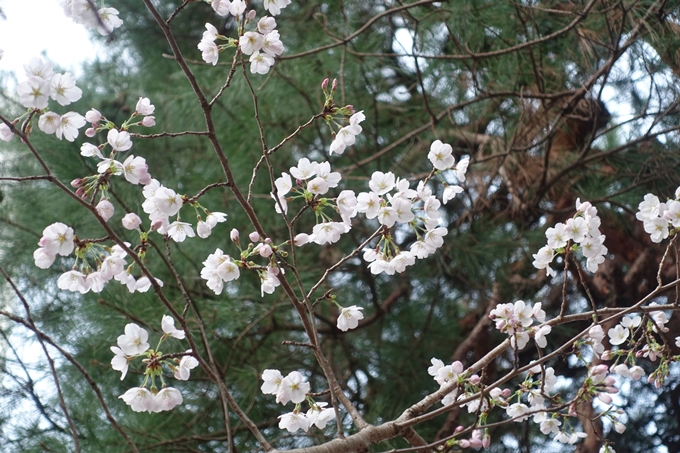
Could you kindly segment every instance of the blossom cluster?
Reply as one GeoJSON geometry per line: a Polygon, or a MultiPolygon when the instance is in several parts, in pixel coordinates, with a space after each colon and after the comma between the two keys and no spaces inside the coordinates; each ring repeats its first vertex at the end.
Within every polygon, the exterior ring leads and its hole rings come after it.
{"type": "Polygon", "coordinates": [[[665,239],[670,235],[671,231],[676,232],[680,229],[680,186],[675,190],[675,199],[662,203],[657,196],[650,194],[645,195],[644,200],[639,204],[636,218],[643,222],[645,231],[649,234],[652,241],[658,243],[665,239]]]}
{"type": "Polygon", "coordinates": [[[365,120],[365,116],[362,110],[351,115],[349,119],[349,124],[339,129],[329,149],[329,154],[335,153],[339,155],[343,154],[347,146],[355,145],[356,138],[362,131],[361,122],[365,120]]]}
{"type": "Polygon", "coordinates": [[[114,8],[107,7],[103,7],[95,11],[91,6],[95,3],[88,0],[58,0],[63,10],[65,15],[70,18],[76,23],[81,24],[88,30],[96,29],[102,35],[107,36],[124,23],[118,16],[119,11],[114,8]]]}
{"type": "Polygon", "coordinates": [[[576,203],[576,214],[564,224],[560,222],[546,231],[547,245],[541,248],[538,253],[533,255],[534,259],[533,266],[538,269],[546,269],[547,275],[551,276],[555,275],[555,271],[550,266],[555,256],[565,251],[569,244],[573,243],[572,250],[580,249],[583,255],[587,258],[586,267],[591,272],[596,272],[599,265],[604,262],[604,258],[608,251],[604,244],[605,237],[599,230],[601,221],[597,214],[597,208],[587,201],[582,203],[577,198],[576,203]]]}
{"type": "MultiPolygon", "coordinates": [[[[131,275],[131,269],[124,260],[127,254],[120,246],[104,247],[97,243],[82,241],[76,249],[76,263],[71,270],[64,273],[57,279],[57,285],[60,289],[83,293],[91,291],[97,293],[101,292],[107,282],[114,279],[127,287],[131,293],[148,291],[151,286],[151,282],[148,277],[143,276],[138,279],[131,275]],[[80,259],[81,265],[77,266],[80,259]]],[[[34,253],[34,260],[37,267],[47,269],[55,262],[56,255],[67,256],[73,252],[75,238],[73,229],[61,223],[55,223],[45,228],[39,243],[39,247],[34,253]]],[[[163,282],[157,279],[157,283],[162,286],[163,282]]]]}
{"type": "Polygon", "coordinates": [[[500,331],[509,335],[513,348],[523,349],[529,341],[530,333],[534,332],[534,341],[538,347],[543,348],[547,347],[547,341],[546,337],[551,331],[551,326],[547,324],[543,325],[538,328],[532,327],[534,320],[542,324],[545,320],[546,314],[540,302],[532,306],[521,300],[514,303],[500,304],[490,312],[489,316],[495,323],[495,327],[500,331]]]}
{"type": "Polygon", "coordinates": [[[295,410],[279,416],[279,428],[287,430],[292,433],[300,429],[306,432],[313,424],[321,429],[325,428],[328,422],[335,419],[335,410],[331,408],[325,408],[328,404],[324,402],[316,402],[306,394],[310,391],[310,385],[299,371],[293,371],[284,378],[280,371],[275,369],[265,369],[262,375],[263,382],[261,389],[263,394],[276,395],[276,402],[285,405],[289,402],[296,404],[295,410]],[[306,399],[309,405],[309,410],[305,413],[301,411],[301,405],[306,399]]]}
{"type": "MultiPolygon", "coordinates": [[[[72,142],[77,138],[80,128],[85,125],[85,118],[75,112],[67,112],[62,115],[46,110],[50,97],[60,105],[66,106],[79,100],[82,95],[82,90],[76,86],[75,77],[70,73],[54,73],[52,62],[33,57],[24,67],[27,79],[18,84],[17,89],[20,103],[30,110],[12,123],[15,125],[32,111],[37,111],[41,113],[38,120],[38,128],[46,134],[55,134],[58,139],[65,139],[72,142]]],[[[9,126],[0,122],[0,140],[10,141],[14,135],[9,126]]],[[[26,131],[30,132],[30,125],[27,125],[26,131]]]]}
{"type": "MultiPolygon", "coordinates": [[[[276,28],[276,21],[273,17],[265,16],[258,21],[254,30],[244,32],[237,40],[220,35],[216,27],[208,23],[205,24],[206,29],[197,47],[202,53],[202,59],[207,63],[216,65],[219,58],[219,53],[228,48],[238,46],[243,54],[250,56],[249,60],[251,64],[250,71],[254,74],[266,74],[275,62],[274,58],[284,52],[284,46],[280,39],[280,35],[276,28]],[[217,45],[216,40],[228,41],[226,44],[217,45]]],[[[256,18],[254,9],[244,15],[247,5],[243,0],[212,0],[211,5],[217,14],[222,16],[233,15],[239,23],[243,15],[244,22],[242,29],[256,18]]],[[[273,15],[279,14],[281,9],[289,4],[291,0],[280,0],[276,1],[265,1],[265,7],[273,15]]]]}
{"type": "MultiPolygon", "coordinates": [[[[148,332],[134,323],[126,324],[124,335],[120,335],[117,340],[117,345],[110,348],[114,355],[111,361],[111,365],[114,370],[121,372],[121,381],[125,378],[131,361],[138,357],[146,357],[143,361],[146,366],[143,385],[132,388],[119,397],[136,412],[158,412],[171,409],[184,402],[181,394],[176,388],[166,386],[162,371],[163,365],[169,368],[177,380],[188,380],[192,369],[198,366],[198,361],[191,355],[192,351],[188,350],[183,354],[181,360],[175,359],[171,360],[158,351],[151,349],[148,340],[148,332]],[[156,378],[160,378],[162,386],[160,392],[156,387],[155,382],[156,378]],[[150,390],[145,387],[150,383],[150,390]]],[[[185,339],[185,332],[176,328],[172,317],[164,315],[161,322],[163,334],[159,342],[158,348],[166,338],[171,337],[180,340],[185,339]]]]}

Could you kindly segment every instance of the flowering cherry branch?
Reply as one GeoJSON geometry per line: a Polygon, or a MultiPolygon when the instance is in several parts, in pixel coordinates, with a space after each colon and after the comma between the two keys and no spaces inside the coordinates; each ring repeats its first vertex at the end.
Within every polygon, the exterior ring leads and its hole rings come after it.
{"type": "MultiPolygon", "coordinates": [[[[203,258],[200,279],[216,296],[235,293],[243,275],[252,275],[260,281],[260,296],[283,292],[299,329],[307,338],[283,341],[283,345],[307,349],[320,369],[320,382],[296,364],[280,364],[288,369],[261,369],[261,392],[289,409],[277,417],[279,429],[293,433],[325,428],[335,418],[338,438],[319,446],[292,450],[306,453],[360,451],[387,439],[402,437],[411,445],[410,452],[436,448],[488,448],[493,440],[489,428],[530,419],[555,441],[572,445],[587,436],[579,419],[579,406],[597,399],[609,408],[596,414],[596,419],[608,419],[617,433],[625,429],[622,412],[612,405],[622,379],[640,380],[647,372],[639,365],[643,359],[656,365],[647,380],[658,387],[663,386],[673,364],[679,361],[665,335],[670,314],[678,309],[677,304],[658,305],[659,298],[680,283],[679,279],[663,285],[662,268],[676,242],[680,226],[680,189],[664,204],[653,194],[646,195],[636,214],[654,244],[671,238],[658,266],[657,287],[628,308],[597,308],[578,260],[584,259],[587,272],[596,273],[609,255],[596,206],[577,198],[571,219],[547,226],[546,244],[533,255],[537,276],[555,277],[564,272],[562,304],[559,315],[549,320],[541,302],[502,302],[495,293],[487,315],[504,340],[467,368],[461,359],[448,364],[434,357],[427,371],[440,387],[390,420],[372,426],[350,397],[324,344],[318,322],[332,318],[337,329],[345,334],[374,321],[392,306],[409,283],[404,283],[373,313],[365,317],[361,301],[347,300],[331,277],[342,275],[345,264],[356,263],[370,276],[407,275],[407,269],[442,249],[451,224],[445,205],[469,189],[467,172],[473,157],[456,155],[452,146],[438,139],[428,141],[427,172],[403,175],[375,170],[365,180],[364,191],[356,193],[347,182],[348,173],[380,157],[458,108],[460,104],[435,115],[430,107],[419,67],[417,76],[431,121],[342,171],[334,171],[337,157],[361,142],[367,114],[351,105],[336,106],[337,81],[323,80],[323,108],[269,149],[254,78],[268,73],[285,50],[276,18],[291,0],[264,0],[262,5],[269,14],[257,20],[257,10],[243,0],[206,0],[215,13],[236,22],[236,36],[225,36],[209,22],[197,47],[204,61],[216,67],[220,53],[235,50],[227,77],[211,101],[190,69],[169,23],[192,2],[184,1],[165,21],[151,0],[143,1],[159,25],[200,105],[207,131],[141,134],[129,130],[155,126],[155,107],[149,98],[140,97],[130,118],[117,124],[98,111],[57,113],[48,110],[50,99],[65,108],[83,96],[72,74],[54,74],[51,63],[34,57],[26,66],[27,80],[18,84],[17,95],[26,112],[11,121],[1,115],[0,140],[9,141],[17,134],[41,166],[46,175],[0,178],[9,181],[48,181],[88,211],[106,233],[104,238],[79,237],[81,226],[55,222],[45,227],[33,256],[36,267],[46,270],[56,262],[73,264],[57,280],[58,289],[80,293],[98,293],[115,280],[133,293],[153,290],[164,310],[158,342],[152,347],[149,333],[136,323],[128,323],[112,348],[111,366],[125,380],[130,367],[144,368],[138,383],[119,396],[134,412],[159,412],[179,409],[185,398],[168,380],[186,381],[199,366],[216,387],[228,446],[234,452],[233,411],[265,451],[274,451],[265,433],[238,403],[224,367],[218,363],[204,321],[173,256],[171,244],[204,240],[227,221],[227,213],[210,210],[204,194],[214,189],[229,189],[251,224],[233,229],[214,251],[203,258]],[[209,183],[193,196],[179,193],[151,176],[145,158],[129,154],[137,139],[182,136],[206,136],[219,162],[225,182],[209,183]],[[262,153],[253,169],[247,192],[236,183],[226,149],[216,133],[213,106],[235,80],[238,61],[252,100],[262,153]],[[88,122],[80,155],[96,160],[97,173],[72,180],[70,188],[55,176],[30,139],[35,124],[42,133],[73,142],[88,122]],[[287,171],[277,171],[271,157],[321,118],[333,140],[326,151],[295,157],[287,171]],[[303,274],[297,248],[338,247],[357,224],[370,226],[352,249],[332,261],[312,283],[303,274]],[[134,212],[125,213],[119,224],[138,239],[133,246],[111,227],[116,208],[109,194],[117,184],[142,185],[144,220],[134,212]],[[465,408],[475,421],[430,444],[413,428],[441,414],[465,408]],[[164,237],[166,265],[182,296],[185,308],[178,310],[150,269],[154,234],[164,237]],[[551,361],[568,353],[588,372],[568,398],[551,361]],[[567,314],[567,295],[569,264],[574,262],[579,280],[593,307],[589,313],[567,314]],[[258,170],[265,165],[270,185],[270,212],[258,212],[252,202],[258,170]],[[554,346],[550,341],[555,326],[590,321],[589,326],[554,346]],[[488,376],[489,365],[496,360],[513,364],[498,376],[488,376]],[[526,364],[520,352],[533,340],[538,358],[526,364]],[[163,352],[171,338],[189,343],[175,352],[163,352]],[[506,415],[500,423],[487,422],[493,410],[506,415]],[[342,419],[346,411],[356,432],[345,436],[349,423],[342,419]],[[550,266],[563,257],[563,270],[550,266]],[[276,229],[274,222],[285,224],[285,232],[276,229]],[[329,394],[330,403],[319,400],[329,394]]],[[[53,346],[80,370],[97,394],[109,420],[136,452],[136,447],[110,413],[96,384],[76,361],[35,327],[26,300],[12,284],[26,310],[26,320],[3,310],[1,315],[37,333],[58,388],[60,381],[43,341],[53,346]]],[[[116,10],[107,7],[95,12],[90,0],[62,1],[68,16],[103,34],[123,25],[116,10]]],[[[338,43],[287,57],[294,58],[351,42],[381,17],[434,2],[425,0],[384,10],[338,43]]],[[[77,430],[59,389],[60,404],[71,429],[75,451],[80,450],[77,430]]],[[[554,184],[544,164],[539,192],[554,184]]],[[[532,46],[534,41],[491,53],[498,55],[532,46]]],[[[558,128],[553,126],[547,135],[524,150],[546,143],[558,128]]],[[[237,339],[272,313],[273,308],[244,330],[237,339]]],[[[478,334],[489,321],[485,319],[474,327],[478,334]]],[[[519,149],[513,142],[502,156],[519,149]]],[[[577,16],[569,28],[585,19],[577,16]]],[[[563,116],[564,110],[551,125],[556,126],[563,116]]],[[[614,451],[606,443],[602,451],[614,451]]]]}

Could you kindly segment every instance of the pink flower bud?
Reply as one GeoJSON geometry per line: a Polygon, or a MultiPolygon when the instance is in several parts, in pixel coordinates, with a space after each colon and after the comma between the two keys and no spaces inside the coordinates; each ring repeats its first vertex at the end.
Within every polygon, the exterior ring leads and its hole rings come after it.
{"type": "Polygon", "coordinates": [[[73,180],[72,180],[70,184],[73,188],[77,188],[81,187],[83,181],[81,178],[77,178],[73,180]]]}
{"type": "Polygon", "coordinates": [[[101,113],[95,109],[91,109],[85,114],[85,118],[88,122],[92,123],[96,123],[100,121],[102,117],[101,113]]]}
{"type": "Polygon", "coordinates": [[[569,415],[573,417],[577,417],[576,406],[575,404],[571,404],[569,407],[568,412],[569,410],[569,415]]]}
{"type": "Polygon", "coordinates": [[[253,242],[258,242],[260,238],[260,234],[254,231],[249,234],[249,239],[253,242]]]}
{"type": "Polygon", "coordinates": [[[129,230],[133,230],[137,228],[141,225],[141,218],[137,214],[133,213],[128,213],[123,217],[122,222],[123,227],[129,230]]]}
{"type": "Polygon", "coordinates": [[[271,246],[268,244],[266,244],[261,247],[260,246],[259,252],[260,256],[266,258],[272,255],[273,253],[271,246]]]}
{"type": "Polygon", "coordinates": [[[163,219],[157,219],[151,223],[150,229],[151,231],[155,231],[159,229],[163,226],[164,222],[163,219]]]}
{"type": "Polygon", "coordinates": [[[483,444],[481,439],[473,438],[469,440],[469,443],[470,447],[475,448],[480,448],[484,445],[483,444]]]}
{"type": "Polygon", "coordinates": [[[89,128],[85,130],[85,135],[90,138],[94,137],[96,134],[96,129],[94,128],[89,128]]]}
{"type": "Polygon", "coordinates": [[[612,376],[608,376],[608,377],[604,379],[605,386],[606,385],[611,385],[615,384],[616,381],[614,377],[612,376]]]}
{"type": "Polygon", "coordinates": [[[338,87],[338,83],[336,78],[334,78],[332,84],[332,91],[336,91],[338,87]]]}
{"type": "Polygon", "coordinates": [[[106,199],[103,199],[97,204],[96,209],[99,215],[106,221],[107,221],[113,216],[114,212],[114,207],[112,203],[106,199]]]}
{"type": "Polygon", "coordinates": [[[608,393],[612,394],[616,394],[620,391],[616,388],[611,386],[604,387],[607,392],[608,393]]]}
{"type": "Polygon", "coordinates": [[[210,227],[207,223],[203,221],[199,221],[197,225],[197,232],[198,236],[202,238],[206,238],[210,236],[211,232],[211,228],[210,227]]]}
{"type": "Polygon", "coordinates": [[[607,350],[603,352],[601,356],[601,359],[605,361],[611,360],[611,351],[609,350],[607,350]]]}
{"type": "Polygon", "coordinates": [[[322,82],[321,86],[322,90],[325,90],[327,87],[329,82],[329,78],[325,78],[322,82]]]}
{"type": "Polygon", "coordinates": [[[460,426],[457,426],[454,432],[455,433],[459,433],[463,431],[465,429],[464,426],[458,425],[460,426]]]}
{"type": "Polygon", "coordinates": [[[239,241],[239,237],[240,237],[239,233],[237,229],[233,228],[230,233],[230,238],[233,242],[238,243],[239,241]]]}
{"type": "Polygon", "coordinates": [[[141,125],[145,127],[151,127],[155,126],[156,122],[155,121],[155,117],[153,116],[145,116],[141,122],[141,125]]]}
{"type": "Polygon", "coordinates": [[[503,389],[503,391],[501,393],[501,397],[506,398],[508,398],[511,394],[511,390],[506,388],[507,389],[503,389]]]}
{"type": "Polygon", "coordinates": [[[614,423],[614,428],[617,433],[621,434],[626,430],[626,426],[623,423],[617,422],[614,423]]]}
{"type": "Polygon", "coordinates": [[[598,393],[597,397],[601,401],[606,404],[611,404],[613,400],[612,400],[611,396],[607,393],[598,393]]]}
{"type": "Polygon", "coordinates": [[[254,10],[250,10],[249,12],[248,10],[247,17],[246,15],[248,21],[251,21],[255,19],[256,15],[256,11],[254,10]]]}
{"type": "Polygon", "coordinates": [[[83,187],[81,187],[77,189],[75,193],[76,193],[77,196],[81,198],[85,198],[86,195],[83,187]]]}
{"type": "Polygon", "coordinates": [[[352,115],[356,113],[356,111],[353,106],[353,105],[350,104],[345,107],[349,112],[350,115],[352,115]]]}
{"type": "Polygon", "coordinates": [[[307,243],[309,239],[309,238],[308,234],[302,233],[300,233],[294,237],[294,245],[299,247],[307,243]]]}
{"type": "Polygon", "coordinates": [[[458,444],[462,449],[465,449],[470,447],[470,441],[466,440],[467,439],[463,439],[459,441],[458,444]]]}
{"type": "Polygon", "coordinates": [[[469,380],[472,385],[478,385],[481,380],[481,379],[478,375],[474,374],[476,375],[472,375],[469,380]]]}
{"type": "Polygon", "coordinates": [[[272,275],[276,276],[280,274],[281,269],[275,266],[268,266],[267,268],[267,272],[272,275]]]}
{"type": "Polygon", "coordinates": [[[661,388],[663,386],[664,382],[665,381],[661,378],[660,378],[656,380],[655,380],[654,384],[657,389],[661,388]]]}
{"type": "Polygon", "coordinates": [[[592,369],[592,374],[599,374],[606,373],[608,370],[608,366],[604,364],[599,364],[592,369]]]}
{"type": "Polygon", "coordinates": [[[644,351],[640,350],[638,351],[637,351],[635,355],[636,355],[637,358],[643,357],[644,353],[644,351]]]}
{"type": "Polygon", "coordinates": [[[487,449],[490,445],[491,439],[490,435],[486,434],[485,434],[482,440],[483,448],[487,449]]]}
{"type": "Polygon", "coordinates": [[[271,244],[272,242],[273,241],[269,238],[265,238],[264,241],[265,244],[271,244]]]}

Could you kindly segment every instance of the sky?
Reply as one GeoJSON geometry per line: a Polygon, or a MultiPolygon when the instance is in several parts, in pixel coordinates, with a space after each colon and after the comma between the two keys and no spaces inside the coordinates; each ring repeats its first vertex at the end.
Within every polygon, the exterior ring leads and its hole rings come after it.
{"type": "MultiPolygon", "coordinates": [[[[90,43],[89,37],[91,32],[64,15],[63,11],[56,0],[0,0],[0,8],[4,16],[0,18],[0,49],[4,50],[4,55],[0,62],[0,71],[14,71],[20,81],[24,76],[23,65],[29,61],[31,57],[40,57],[44,54],[54,65],[71,72],[77,77],[80,73],[79,67],[82,62],[95,60],[98,54],[102,52],[102,45],[90,43]]],[[[0,85],[6,85],[1,81],[3,76],[0,74],[0,85]]]]}

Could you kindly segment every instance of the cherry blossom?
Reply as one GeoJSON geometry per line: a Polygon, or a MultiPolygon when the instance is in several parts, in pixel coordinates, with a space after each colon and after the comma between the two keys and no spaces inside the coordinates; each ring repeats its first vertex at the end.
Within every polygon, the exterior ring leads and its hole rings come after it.
{"type": "Polygon", "coordinates": [[[111,361],[111,365],[113,369],[122,373],[120,380],[122,381],[125,377],[127,373],[129,364],[129,357],[121,348],[114,346],[110,347],[111,351],[115,354],[111,361]]]}
{"type": "Polygon", "coordinates": [[[435,140],[430,147],[430,151],[428,154],[428,158],[437,170],[445,170],[453,166],[455,162],[455,158],[452,154],[452,147],[448,144],[444,144],[439,140],[435,140]]]}
{"type": "Polygon", "coordinates": [[[307,411],[306,416],[309,421],[310,425],[316,425],[320,429],[325,428],[328,422],[335,419],[335,410],[332,408],[324,408],[329,403],[322,402],[318,402],[311,406],[309,410],[307,411]]]}
{"type": "Polygon", "coordinates": [[[62,74],[54,74],[50,80],[50,94],[51,98],[63,106],[69,105],[70,103],[78,101],[82,96],[82,90],[75,86],[76,82],[75,77],[69,72],[62,74]]]}
{"type": "Polygon", "coordinates": [[[164,315],[162,318],[162,329],[165,335],[168,335],[180,340],[185,338],[185,331],[176,329],[174,324],[174,320],[171,316],[164,315]]]}
{"type": "Polygon", "coordinates": [[[291,401],[294,403],[300,403],[305,400],[307,392],[310,390],[310,384],[304,380],[304,376],[298,371],[292,371],[282,380],[278,391],[276,395],[276,401],[284,405],[291,401]]]}
{"type": "Polygon", "coordinates": [[[127,405],[129,405],[134,412],[156,412],[156,400],[153,394],[147,389],[143,387],[135,387],[126,391],[123,395],[119,396],[127,405]]]}
{"type": "Polygon", "coordinates": [[[106,199],[102,199],[95,207],[99,215],[107,222],[113,215],[115,210],[113,205],[110,201],[106,199]]]}
{"type": "Polygon", "coordinates": [[[143,329],[134,323],[130,323],[125,326],[125,334],[118,337],[117,342],[118,346],[123,352],[129,356],[134,356],[145,353],[149,348],[148,337],[148,333],[143,329]]]}
{"type": "MultiPolygon", "coordinates": [[[[179,366],[173,369],[173,374],[176,379],[185,381],[189,379],[190,375],[190,370],[196,368],[199,364],[198,360],[191,355],[186,355],[182,357],[179,363],[179,366]]],[[[190,353],[193,351],[190,349],[185,352],[190,353]]]]}
{"type": "Polygon", "coordinates": [[[360,311],[364,309],[355,305],[350,306],[342,308],[342,309],[337,319],[337,326],[339,330],[345,331],[356,328],[358,325],[359,320],[363,319],[364,317],[363,313],[360,311]]]}
{"type": "Polygon", "coordinates": [[[119,131],[115,129],[111,129],[107,135],[107,140],[109,144],[110,144],[114,151],[123,152],[129,150],[133,145],[130,139],[130,134],[125,131],[119,131]]]}
{"type": "Polygon", "coordinates": [[[117,9],[108,7],[99,9],[98,12],[101,22],[96,26],[97,30],[101,35],[105,36],[111,34],[113,30],[122,26],[123,22],[118,16],[119,12],[117,9]]]}
{"type": "Polygon", "coordinates": [[[300,429],[306,432],[310,426],[310,421],[304,414],[300,413],[291,412],[282,415],[278,417],[280,420],[278,425],[280,429],[285,429],[290,432],[293,433],[300,429]]]}
{"type": "Polygon", "coordinates": [[[141,224],[141,218],[137,214],[133,213],[127,213],[122,219],[123,227],[129,230],[134,230],[138,228],[141,224]]]}
{"type": "Polygon", "coordinates": [[[164,387],[154,396],[153,412],[158,412],[172,409],[183,402],[182,394],[175,388],[171,387],[164,387]]]}

